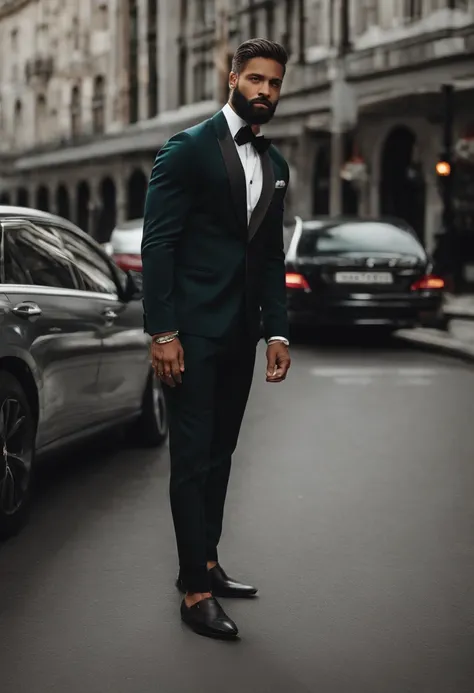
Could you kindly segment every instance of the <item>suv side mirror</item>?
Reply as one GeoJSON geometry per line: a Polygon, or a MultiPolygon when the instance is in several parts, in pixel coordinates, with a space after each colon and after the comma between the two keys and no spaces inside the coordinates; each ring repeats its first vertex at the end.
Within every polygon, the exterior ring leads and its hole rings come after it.
{"type": "Polygon", "coordinates": [[[141,272],[136,271],[132,270],[127,270],[126,274],[127,278],[126,283],[123,294],[123,297],[125,301],[141,300],[143,292],[143,284],[141,272]]]}

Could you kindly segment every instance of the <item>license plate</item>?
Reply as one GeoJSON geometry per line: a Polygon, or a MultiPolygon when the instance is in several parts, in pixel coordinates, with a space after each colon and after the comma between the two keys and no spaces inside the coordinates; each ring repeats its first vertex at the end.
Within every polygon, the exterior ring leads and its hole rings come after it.
{"type": "Polygon", "coordinates": [[[389,272],[337,272],[335,275],[335,280],[337,283],[354,284],[393,284],[393,275],[389,272]]]}

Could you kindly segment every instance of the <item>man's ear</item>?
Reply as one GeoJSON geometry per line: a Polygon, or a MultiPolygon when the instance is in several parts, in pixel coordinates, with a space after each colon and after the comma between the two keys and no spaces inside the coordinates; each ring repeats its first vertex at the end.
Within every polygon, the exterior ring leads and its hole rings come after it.
{"type": "Polygon", "coordinates": [[[232,72],[231,72],[229,76],[229,88],[231,89],[235,89],[238,80],[238,76],[236,73],[232,72]]]}

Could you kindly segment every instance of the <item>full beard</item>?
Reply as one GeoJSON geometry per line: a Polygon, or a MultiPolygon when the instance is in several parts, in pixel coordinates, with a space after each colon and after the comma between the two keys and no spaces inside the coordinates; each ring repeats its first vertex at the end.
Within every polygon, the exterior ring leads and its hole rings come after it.
{"type": "Polygon", "coordinates": [[[262,125],[268,123],[273,117],[277,108],[278,102],[272,104],[268,101],[261,98],[257,98],[249,102],[236,85],[231,95],[231,104],[236,112],[244,121],[250,125],[262,125]],[[269,108],[265,108],[254,106],[255,102],[260,103],[265,103],[269,108]]]}

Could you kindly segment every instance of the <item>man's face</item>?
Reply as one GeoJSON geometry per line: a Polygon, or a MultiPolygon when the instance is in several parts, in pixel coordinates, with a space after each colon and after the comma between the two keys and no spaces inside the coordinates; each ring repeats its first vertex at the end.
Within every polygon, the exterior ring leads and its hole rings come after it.
{"type": "Polygon", "coordinates": [[[239,75],[230,73],[231,103],[238,115],[250,125],[260,125],[269,122],[272,118],[278,105],[284,74],[284,67],[274,60],[263,58],[256,58],[249,61],[239,75]]]}

